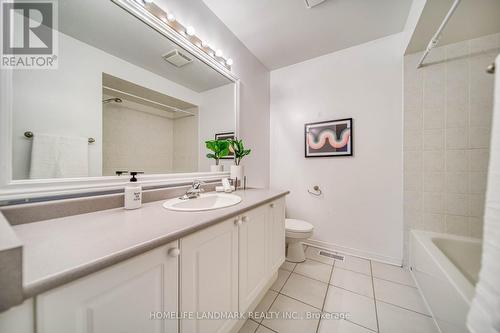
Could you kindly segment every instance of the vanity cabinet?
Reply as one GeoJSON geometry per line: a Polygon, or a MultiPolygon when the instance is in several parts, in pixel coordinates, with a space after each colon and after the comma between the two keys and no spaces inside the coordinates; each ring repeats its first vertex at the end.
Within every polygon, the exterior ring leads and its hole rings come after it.
{"type": "Polygon", "coordinates": [[[189,333],[218,333],[227,332],[234,325],[233,321],[206,319],[202,318],[195,320],[198,316],[203,316],[218,312],[238,312],[238,231],[237,224],[238,218],[233,218],[190,235],[181,239],[181,249],[180,288],[181,292],[179,313],[192,313],[194,318],[181,319],[180,332],[189,333]]]}
{"type": "Polygon", "coordinates": [[[285,199],[279,199],[269,204],[268,229],[269,264],[271,272],[276,272],[283,263],[285,259],[285,199]]]}
{"type": "Polygon", "coordinates": [[[285,259],[285,208],[284,198],[280,198],[188,235],[176,241],[36,296],[35,301],[11,311],[0,318],[0,327],[12,327],[14,319],[24,316],[34,321],[37,333],[108,333],[113,332],[128,333],[146,332],[159,333],[223,333],[236,331],[243,324],[242,320],[209,317],[253,310],[274,280],[278,269],[285,259]]]}
{"type": "Polygon", "coordinates": [[[280,199],[247,212],[240,217],[239,228],[239,311],[253,310],[249,308],[262,292],[264,288],[272,276],[278,269],[285,260],[285,222],[284,199],[280,199]]]}
{"type": "Polygon", "coordinates": [[[65,333],[70,332],[87,333],[103,333],[118,332],[122,333],[153,332],[173,333],[178,331],[176,319],[154,320],[154,312],[176,312],[178,307],[178,242],[176,241],[106,269],[40,295],[36,297],[36,316],[37,333],[65,333]]]}

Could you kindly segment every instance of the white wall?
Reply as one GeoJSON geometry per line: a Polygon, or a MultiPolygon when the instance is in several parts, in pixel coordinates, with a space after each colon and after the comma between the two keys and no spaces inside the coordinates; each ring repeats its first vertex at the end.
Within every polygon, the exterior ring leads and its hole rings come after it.
{"type": "MultiPolygon", "coordinates": [[[[202,101],[199,110],[199,139],[200,143],[199,156],[199,171],[210,171],[210,165],[215,164],[214,160],[208,159],[206,155],[208,151],[204,142],[208,140],[213,140],[216,133],[233,132],[235,127],[234,106],[234,83],[223,86],[200,93],[202,101]]],[[[224,159],[219,162],[223,164],[226,171],[230,170],[229,165],[233,164],[233,160],[224,159]]]]}
{"type": "Polygon", "coordinates": [[[291,189],[287,202],[287,216],[307,220],[315,226],[313,241],[326,247],[395,263],[401,263],[402,257],[402,50],[403,34],[397,34],[277,70],[271,72],[271,187],[291,189]],[[328,120],[353,117],[354,157],[304,158],[304,123],[328,120]],[[308,194],[307,189],[318,184],[323,191],[323,196],[317,197],[308,194]]]}
{"type": "Polygon", "coordinates": [[[255,187],[269,187],[269,120],[269,96],[270,92],[269,81],[269,71],[241,42],[207,6],[200,0],[158,0],[156,3],[163,8],[173,12],[178,20],[187,25],[191,25],[196,29],[197,35],[213,44],[234,60],[233,71],[241,80],[240,107],[240,117],[239,122],[240,136],[252,150],[252,154],[242,162],[245,166],[245,172],[247,176],[248,185],[255,187]]]}

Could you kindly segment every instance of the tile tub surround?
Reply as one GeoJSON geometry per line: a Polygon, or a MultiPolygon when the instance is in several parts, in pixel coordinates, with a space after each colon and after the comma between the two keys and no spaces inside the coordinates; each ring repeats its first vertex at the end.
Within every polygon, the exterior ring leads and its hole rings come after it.
{"type": "Polygon", "coordinates": [[[489,153],[489,140],[493,102],[493,76],[484,71],[500,51],[500,34],[496,34],[436,48],[430,54],[427,60],[428,65],[416,70],[416,65],[422,53],[407,55],[404,60],[404,242],[405,263],[407,262],[409,230],[416,229],[476,237],[482,237],[483,213],[489,153]]]}
{"type": "Polygon", "coordinates": [[[22,290],[24,297],[28,298],[143,253],[219,222],[223,221],[288,194],[288,191],[260,189],[250,189],[233,192],[242,197],[242,202],[237,205],[217,210],[194,212],[176,212],[162,208],[163,201],[147,203],[140,209],[127,211],[122,208],[118,208],[30,223],[21,224],[10,227],[23,246],[23,277],[22,290]]]}
{"type": "Polygon", "coordinates": [[[347,332],[360,333],[379,332],[383,333],[402,332],[438,333],[433,320],[429,314],[408,270],[398,267],[347,255],[344,262],[317,255],[320,249],[309,246],[306,250],[306,262],[297,264],[286,262],[280,267],[278,279],[254,311],[267,313],[292,311],[302,316],[307,313],[348,312],[351,316],[346,320],[324,319],[306,319],[300,320],[257,317],[248,320],[239,332],[244,333],[254,332],[313,333],[347,332]],[[325,271],[328,277],[325,281],[325,271]]]}

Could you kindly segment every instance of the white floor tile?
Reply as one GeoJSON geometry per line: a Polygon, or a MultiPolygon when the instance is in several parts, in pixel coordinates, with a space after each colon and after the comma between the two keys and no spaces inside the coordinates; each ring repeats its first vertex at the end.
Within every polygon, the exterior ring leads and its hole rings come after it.
{"type": "Polygon", "coordinates": [[[239,331],[238,333],[254,333],[257,329],[259,325],[259,324],[249,319],[248,319],[239,331]]]}
{"type": "Polygon", "coordinates": [[[319,328],[318,333],[372,333],[373,331],[350,322],[345,320],[338,320],[332,319],[330,320],[326,319],[322,319],[319,328]]]}
{"type": "Polygon", "coordinates": [[[321,251],[331,252],[314,247],[308,246],[305,252],[306,258],[318,261],[329,265],[333,265],[334,261],[334,259],[319,254],[320,250],[321,251]]]}
{"type": "Polygon", "coordinates": [[[313,260],[308,259],[305,262],[297,264],[295,268],[294,273],[296,273],[327,283],[329,282],[331,270],[332,270],[332,266],[313,260]]]}
{"type": "Polygon", "coordinates": [[[293,263],[291,262],[285,261],[281,266],[280,268],[287,271],[293,271],[294,267],[295,269],[296,263],[293,263]]]}
{"type": "Polygon", "coordinates": [[[337,267],[362,273],[371,276],[370,261],[368,260],[352,256],[347,256],[346,254],[344,261],[335,260],[335,267],[337,267]]]}
{"type": "Polygon", "coordinates": [[[256,332],[257,333],[273,333],[275,332],[269,329],[264,326],[261,325],[256,332]]]}
{"type": "MultiPolygon", "coordinates": [[[[254,310],[254,312],[259,313],[263,313],[267,312],[278,295],[278,293],[272,290],[269,290],[261,301],[254,310]]],[[[263,317],[264,319],[264,315],[260,315],[260,317],[255,319],[257,321],[261,322],[263,317]]]]}
{"type": "Polygon", "coordinates": [[[306,319],[307,312],[319,312],[315,308],[295,300],[283,295],[278,295],[270,310],[271,312],[284,313],[290,313],[294,312],[303,319],[294,320],[289,318],[280,318],[266,319],[261,323],[277,332],[284,333],[315,333],[319,319],[306,319]]]}
{"type": "Polygon", "coordinates": [[[432,319],[432,318],[410,311],[388,304],[380,302],[377,302],[377,307],[380,332],[383,333],[437,333],[438,331],[432,319]]]}
{"type": "Polygon", "coordinates": [[[292,273],[290,277],[282,289],[281,293],[301,301],[317,308],[322,310],[322,308],[328,285],[325,283],[300,275],[292,273]]]}
{"type": "Polygon", "coordinates": [[[376,278],[374,278],[375,297],[376,299],[402,307],[411,310],[425,314],[429,314],[421,296],[417,289],[412,287],[376,278]]]}
{"type": "Polygon", "coordinates": [[[273,285],[271,286],[271,290],[273,290],[279,292],[285,283],[289,276],[290,276],[291,272],[285,270],[279,269],[278,271],[278,275],[277,279],[273,285]]]}
{"type": "Polygon", "coordinates": [[[377,327],[375,308],[375,304],[373,298],[366,297],[346,290],[331,286],[328,291],[324,310],[330,312],[342,312],[349,313],[348,319],[353,322],[376,331],[377,327]]]}
{"type": "Polygon", "coordinates": [[[335,286],[343,288],[369,297],[373,297],[373,293],[372,278],[364,274],[352,271],[339,268],[335,266],[333,270],[332,277],[330,283],[335,286]]]}
{"type": "Polygon", "coordinates": [[[411,286],[416,286],[411,276],[410,272],[406,269],[397,266],[385,264],[377,262],[372,261],[372,266],[373,276],[379,278],[388,280],[400,283],[411,286]]]}

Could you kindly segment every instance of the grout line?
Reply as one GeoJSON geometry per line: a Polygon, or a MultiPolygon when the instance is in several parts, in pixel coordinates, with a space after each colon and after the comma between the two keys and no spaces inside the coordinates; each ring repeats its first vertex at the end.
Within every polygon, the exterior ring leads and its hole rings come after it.
{"type": "Polygon", "coordinates": [[[373,274],[372,263],[370,259],[370,264],[371,278],[373,293],[373,299],[375,311],[376,320],[377,328],[377,332],[380,332],[379,323],[377,306],[375,290],[374,285],[374,281],[373,274]]]}
{"type": "Polygon", "coordinates": [[[257,329],[257,331],[259,327],[262,326],[268,329],[273,332],[279,333],[280,332],[276,331],[273,329],[265,325],[262,324],[261,323],[257,329]]]}
{"type": "Polygon", "coordinates": [[[341,267],[336,267],[336,268],[352,272],[359,274],[361,274],[365,276],[372,277],[370,276],[372,275],[368,274],[362,272],[356,271],[352,269],[341,267]]]}
{"type": "MultiPolygon", "coordinates": [[[[331,259],[333,260],[333,263],[331,264],[326,263],[313,258],[306,257],[306,260],[309,260],[319,263],[330,266],[334,266],[333,265],[335,261],[335,259],[331,259]]],[[[299,264],[298,262],[297,264],[299,264]]]]}
{"type": "Polygon", "coordinates": [[[313,277],[302,274],[301,273],[293,272],[295,274],[303,277],[308,278],[315,281],[320,282],[324,284],[329,284],[329,282],[327,282],[314,278],[313,277]]]}
{"type": "Polygon", "coordinates": [[[376,302],[379,302],[391,305],[407,311],[411,312],[424,316],[431,318],[433,318],[432,315],[428,314],[427,314],[420,312],[407,308],[404,307],[390,302],[378,299],[376,299],[376,302]]]}
{"type": "MultiPolygon", "coordinates": [[[[278,297],[281,293],[281,291],[285,285],[288,281],[291,276],[297,265],[295,265],[295,267],[291,270],[293,271],[286,271],[290,273],[288,277],[287,278],[284,283],[279,290],[280,291],[277,291],[270,289],[271,290],[277,293],[277,294],[273,301],[270,305],[266,311],[267,312],[271,309],[278,297]]],[[[261,324],[264,320],[264,318],[262,318],[262,320],[258,323],[261,324]]]]}
{"type": "Polygon", "coordinates": [[[289,298],[299,302],[306,305],[314,308],[321,311],[321,309],[317,307],[303,301],[294,297],[293,297],[286,294],[280,293],[278,294],[289,298]]]}
{"type": "Polygon", "coordinates": [[[365,297],[371,299],[375,297],[373,296],[368,296],[364,294],[362,294],[358,292],[347,289],[343,287],[332,284],[329,285],[332,286],[335,288],[341,289],[345,291],[353,293],[357,295],[365,297]]]}
{"type": "MultiPolygon", "coordinates": [[[[331,278],[332,278],[335,262],[335,260],[334,259],[330,272],[328,283],[327,282],[327,287],[323,301],[322,307],[321,310],[322,314],[324,311],[324,309],[326,301],[327,296],[329,291],[331,278]]],[[[321,322],[322,319],[320,317],[320,321],[319,319],[316,329],[316,333],[318,333],[321,322]]]]}
{"type": "Polygon", "coordinates": [[[394,283],[399,285],[408,287],[416,289],[418,289],[418,287],[410,285],[395,281],[387,279],[388,278],[382,278],[377,276],[373,276],[374,279],[382,280],[388,282],[394,283]]]}
{"type": "Polygon", "coordinates": [[[373,329],[362,325],[347,319],[343,319],[346,320],[348,322],[349,322],[355,325],[368,330],[372,332],[378,332],[374,330],[373,329]]]}

